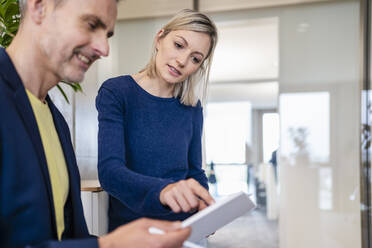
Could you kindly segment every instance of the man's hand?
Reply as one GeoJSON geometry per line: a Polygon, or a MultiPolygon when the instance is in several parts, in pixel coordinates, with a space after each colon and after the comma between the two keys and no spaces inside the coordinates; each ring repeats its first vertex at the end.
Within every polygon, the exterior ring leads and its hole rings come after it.
{"type": "Polygon", "coordinates": [[[163,205],[168,206],[176,213],[183,212],[193,212],[197,210],[199,211],[214,203],[214,201],[209,192],[194,179],[189,179],[183,180],[172,184],[167,185],[160,193],[160,201],[163,205]]]}
{"type": "Polygon", "coordinates": [[[180,222],[175,222],[161,221],[142,218],[136,221],[134,221],[126,225],[119,227],[112,232],[98,239],[99,248],[121,248],[125,247],[148,248],[181,248],[184,241],[187,239],[191,232],[190,228],[181,228],[180,222]],[[166,233],[161,235],[157,234],[149,234],[149,227],[155,227],[164,231],[166,233]]]}

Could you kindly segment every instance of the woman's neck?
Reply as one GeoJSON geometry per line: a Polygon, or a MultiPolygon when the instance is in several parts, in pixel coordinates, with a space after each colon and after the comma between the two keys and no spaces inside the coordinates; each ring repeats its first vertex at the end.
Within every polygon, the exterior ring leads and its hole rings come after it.
{"type": "Polygon", "coordinates": [[[162,80],[157,76],[156,76],[152,78],[148,76],[146,71],[143,71],[136,74],[132,75],[133,79],[145,90],[152,95],[159,97],[166,98],[173,97],[174,85],[166,82],[162,80]]]}

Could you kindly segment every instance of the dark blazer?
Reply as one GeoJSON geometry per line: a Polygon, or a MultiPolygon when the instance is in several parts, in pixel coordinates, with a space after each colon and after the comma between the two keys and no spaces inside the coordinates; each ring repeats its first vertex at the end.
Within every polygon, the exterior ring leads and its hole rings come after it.
{"type": "Polygon", "coordinates": [[[62,242],[57,242],[57,238],[53,198],[47,164],[40,135],[34,114],[23,84],[10,59],[4,49],[0,48],[0,247],[54,247],[66,248],[97,247],[97,239],[89,235],[84,217],[80,195],[80,177],[71,141],[70,134],[67,124],[61,114],[49,98],[46,99],[50,108],[64,154],[69,175],[69,194],[65,208],[65,230],[62,242]]]}

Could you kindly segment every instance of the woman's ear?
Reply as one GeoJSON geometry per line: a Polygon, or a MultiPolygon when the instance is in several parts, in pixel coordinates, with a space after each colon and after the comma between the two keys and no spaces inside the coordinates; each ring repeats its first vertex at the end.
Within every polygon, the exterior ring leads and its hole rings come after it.
{"type": "Polygon", "coordinates": [[[163,37],[165,31],[163,30],[165,29],[162,29],[158,31],[157,36],[156,34],[157,39],[159,39],[163,37]]]}
{"type": "Polygon", "coordinates": [[[160,29],[156,35],[155,40],[155,47],[157,51],[158,49],[158,45],[161,38],[163,38],[164,34],[164,29],[161,29],[161,31],[160,29]]]}

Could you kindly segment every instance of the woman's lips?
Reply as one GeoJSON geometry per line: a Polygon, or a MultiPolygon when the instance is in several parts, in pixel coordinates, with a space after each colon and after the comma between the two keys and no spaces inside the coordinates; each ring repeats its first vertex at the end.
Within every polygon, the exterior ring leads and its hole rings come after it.
{"type": "Polygon", "coordinates": [[[168,69],[171,75],[175,76],[176,77],[182,76],[181,75],[181,71],[180,73],[177,69],[170,65],[168,65],[168,69]]]}

